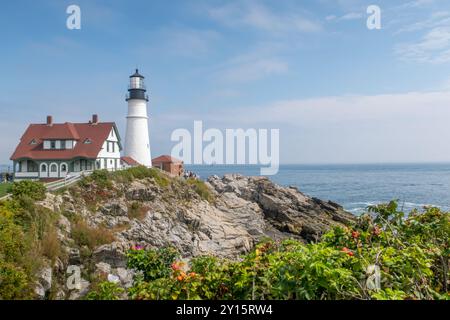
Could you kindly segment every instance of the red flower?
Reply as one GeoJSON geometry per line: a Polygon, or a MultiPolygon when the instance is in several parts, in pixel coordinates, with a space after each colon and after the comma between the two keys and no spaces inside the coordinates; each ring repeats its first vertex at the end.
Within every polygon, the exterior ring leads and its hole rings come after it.
{"type": "Polygon", "coordinates": [[[357,239],[360,235],[361,234],[357,231],[352,231],[351,236],[352,234],[352,238],[357,239]]]}
{"type": "Polygon", "coordinates": [[[354,254],[351,250],[346,247],[345,247],[340,251],[343,252],[350,256],[354,256],[354,254]]]}
{"type": "Polygon", "coordinates": [[[179,270],[180,270],[180,268],[179,264],[175,263],[174,262],[171,266],[172,270],[176,271],[179,270]]]}

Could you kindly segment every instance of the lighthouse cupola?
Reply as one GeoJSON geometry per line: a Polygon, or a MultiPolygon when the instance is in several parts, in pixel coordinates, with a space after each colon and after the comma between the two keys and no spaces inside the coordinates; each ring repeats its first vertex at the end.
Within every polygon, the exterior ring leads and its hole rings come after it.
{"type": "Polygon", "coordinates": [[[138,69],[137,68],[134,74],[130,76],[130,82],[128,92],[129,90],[126,100],[137,99],[144,100],[148,101],[148,97],[146,94],[146,89],[144,81],[145,77],[140,74],[139,73],[138,69]]]}

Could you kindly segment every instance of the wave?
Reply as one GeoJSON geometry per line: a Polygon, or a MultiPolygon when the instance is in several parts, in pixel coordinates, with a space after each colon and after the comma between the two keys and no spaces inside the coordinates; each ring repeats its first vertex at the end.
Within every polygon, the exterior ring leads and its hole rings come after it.
{"type": "MultiPolygon", "coordinates": [[[[348,211],[354,214],[359,214],[363,213],[367,211],[367,207],[381,204],[386,202],[382,201],[369,201],[365,202],[353,202],[343,206],[348,211]]],[[[435,204],[429,204],[409,202],[399,202],[398,204],[399,210],[408,211],[415,209],[422,209],[425,207],[435,207],[445,211],[450,210],[450,206],[439,205],[435,204]]]]}

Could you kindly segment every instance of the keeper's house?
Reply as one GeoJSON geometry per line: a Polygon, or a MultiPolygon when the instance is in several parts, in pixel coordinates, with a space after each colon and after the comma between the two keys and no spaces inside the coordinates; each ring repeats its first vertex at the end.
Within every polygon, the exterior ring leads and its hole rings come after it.
{"type": "Polygon", "coordinates": [[[98,169],[117,170],[121,167],[120,154],[122,148],[119,133],[114,122],[98,122],[98,115],[93,115],[92,120],[87,123],[53,123],[52,117],[48,115],[46,124],[31,124],[21,138],[20,142],[11,158],[14,164],[14,176],[15,180],[28,179],[55,179],[64,178],[69,175],[78,175],[84,172],[98,169]]]}

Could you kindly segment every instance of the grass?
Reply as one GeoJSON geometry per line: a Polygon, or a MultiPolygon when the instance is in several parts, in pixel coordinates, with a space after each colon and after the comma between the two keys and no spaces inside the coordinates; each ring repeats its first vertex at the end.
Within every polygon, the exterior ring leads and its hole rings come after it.
{"type": "Polygon", "coordinates": [[[193,187],[194,191],[204,200],[209,201],[207,202],[212,202],[214,201],[214,197],[210,190],[203,181],[196,179],[191,178],[186,180],[187,184],[193,187]]]}
{"type": "Polygon", "coordinates": [[[92,250],[98,246],[105,244],[111,243],[115,240],[114,235],[112,231],[104,227],[92,227],[88,225],[85,221],[79,220],[73,225],[71,234],[73,238],[79,247],[86,246],[92,250]]]}
{"type": "Polygon", "coordinates": [[[153,178],[157,184],[161,187],[167,187],[170,183],[170,178],[158,169],[152,168],[147,168],[143,166],[134,167],[124,170],[112,172],[110,174],[113,179],[118,182],[125,183],[131,182],[135,179],[153,178]]]}
{"type": "Polygon", "coordinates": [[[11,192],[12,187],[12,183],[0,183],[0,197],[2,197],[6,195],[11,192]]]}

